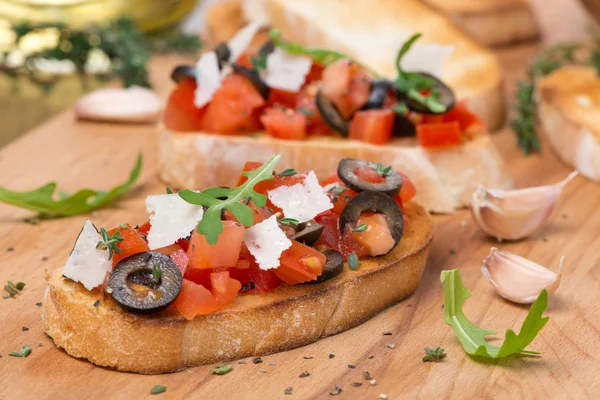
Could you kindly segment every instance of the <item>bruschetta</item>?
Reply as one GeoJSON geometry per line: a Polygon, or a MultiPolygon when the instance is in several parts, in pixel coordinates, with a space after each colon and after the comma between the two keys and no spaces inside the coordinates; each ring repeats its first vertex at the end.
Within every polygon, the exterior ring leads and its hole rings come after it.
{"type": "Polygon", "coordinates": [[[485,125],[464,102],[456,102],[453,91],[435,75],[452,49],[445,46],[415,44],[421,35],[414,35],[390,57],[396,60],[396,79],[384,78],[367,66],[337,51],[306,47],[284,40],[276,30],[270,32],[270,39],[255,52],[245,50],[260,26],[250,24],[230,41],[203,55],[196,66],[179,66],[171,74],[177,85],[169,97],[160,131],[159,154],[160,176],[169,186],[200,188],[234,184],[244,159],[252,158],[264,161],[273,153],[282,154],[282,167],[315,171],[320,178],[333,174],[341,158],[357,158],[386,163],[411,175],[418,189],[418,201],[432,212],[449,212],[468,204],[472,193],[478,184],[499,188],[509,188],[512,182],[504,164],[486,132],[485,125]]]}
{"type": "Polygon", "coordinates": [[[192,366],[272,353],[305,345],[356,326],[415,291],[424,268],[432,238],[432,222],[425,209],[413,201],[415,190],[409,179],[389,166],[353,159],[343,159],[336,173],[319,183],[313,171],[302,174],[288,169],[275,171],[278,155],[263,163],[247,162],[235,188],[216,187],[200,191],[187,190],[147,197],[146,207],[150,214],[148,222],[134,227],[126,223],[109,230],[98,230],[89,220],[84,224],[64,268],[47,273],[48,286],[43,303],[43,330],[71,356],[87,359],[97,365],[145,374],[166,373],[192,366]]]}

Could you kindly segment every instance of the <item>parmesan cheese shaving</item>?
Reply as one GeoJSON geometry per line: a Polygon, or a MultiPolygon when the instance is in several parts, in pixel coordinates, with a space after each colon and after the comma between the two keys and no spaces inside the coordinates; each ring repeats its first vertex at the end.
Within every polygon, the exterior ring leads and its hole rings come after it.
{"type": "Polygon", "coordinates": [[[243,240],[251,254],[255,257],[256,261],[261,269],[266,270],[276,268],[280,265],[279,259],[283,251],[291,247],[292,243],[280,228],[275,215],[245,230],[243,240]]]}
{"type": "Polygon", "coordinates": [[[404,56],[401,61],[401,66],[403,70],[408,71],[424,72],[436,76],[441,76],[444,64],[447,58],[451,55],[454,50],[455,45],[423,44],[419,45],[415,44],[411,48],[404,56]]]}
{"type": "Polygon", "coordinates": [[[233,36],[228,43],[228,47],[230,51],[230,56],[228,61],[234,63],[241,56],[248,47],[256,34],[260,29],[263,24],[259,21],[255,21],[248,24],[233,36]]]}
{"type": "Polygon", "coordinates": [[[285,186],[281,186],[273,190],[269,191],[268,196],[272,203],[283,211],[285,217],[295,219],[302,223],[310,220],[322,212],[333,208],[333,205],[321,186],[318,181],[314,172],[310,171],[303,182],[289,187],[285,186]]]}
{"type": "Polygon", "coordinates": [[[102,241],[102,237],[98,232],[95,226],[88,220],[86,220],[66,263],[62,270],[62,275],[76,282],[80,282],[88,291],[103,284],[107,274],[112,270],[112,263],[109,259],[109,253],[108,249],[96,249],[97,244],[102,241]]]}
{"type": "Polygon", "coordinates": [[[158,195],[148,196],[146,200],[146,208],[150,214],[150,223],[151,227],[147,237],[149,248],[152,250],[173,244],[178,240],[187,237],[196,226],[202,217],[204,212],[203,207],[198,205],[191,204],[185,201],[177,194],[164,194],[158,195]]]}
{"type": "Polygon", "coordinates": [[[216,52],[212,51],[202,55],[196,65],[196,75],[197,87],[195,91],[194,103],[197,108],[201,108],[212,100],[214,94],[221,86],[221,76],[216,52]]]}
{"type": "Polygon", "coordinates": [[[262,77],[267,85],[270,87],[293,92],[298,92],[303,84],[311,68],[312,61],[309,57],[293,55],[279,48],[275,48],[274,51],[267,56],[267,67],[262,77]]]}

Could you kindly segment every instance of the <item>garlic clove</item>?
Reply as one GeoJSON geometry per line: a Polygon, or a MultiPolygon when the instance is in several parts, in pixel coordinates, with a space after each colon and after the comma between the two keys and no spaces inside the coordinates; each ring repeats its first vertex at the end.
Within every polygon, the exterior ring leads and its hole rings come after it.
{"type": "Polygon", "coordinates": [[[575,171],[558,184],[513,190],[488,189],[480,185],[473,194],[471,204],[471,211],[475,220],[483,231],[489,235],[497,238],[499,242],[503,240],[518,240],[528,236],[541,227],[552,212],[565,186],[580,173],[575,171]]]}
{"type": "Polygon", "coordinates": [[[558,273],[552,271],[523,257],[496,248],[492,248],[487,258],[483,260],[483,264],[481,271],[484,276],[492,285],[496,290],[498,294],[508,300],[521,304],[532,304],[537,298],[542,290],[545,289],[551,294],[556,291],[561,281],[562,269],[564,257],[562,257],[559,264],[558,273]]]}
{"type": "Polygon", "coordinates": [[[146,123],[158,121],[162,107],[162,100],[156,93],[149,89],[135,86],[127,89],[121,88],[106,88],[97,90],[82,97],[75,103],[75,110],[76,116],[80,119],[99,121],[105,121],[127,123],[146,123]]]}

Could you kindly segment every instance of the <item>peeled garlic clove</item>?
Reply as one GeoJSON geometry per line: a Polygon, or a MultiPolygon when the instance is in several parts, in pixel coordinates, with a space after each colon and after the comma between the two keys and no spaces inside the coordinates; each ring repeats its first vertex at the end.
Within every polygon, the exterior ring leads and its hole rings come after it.
{"type": "Polygon", "coordinates": [[[490,253],[483,263],[481,271],[484,276],[492,285],[501,296],[508,300],[522,304],[531,304],[536,300],[542,290],[546,289],[550,295],[558,288],[561,278],[564,257],[561,258],[559,265],[558,274],[552,271],[527,259],[506,251],[499,250],[496,248],[492,248],[490,253]]]}
{"type": "Polygon", "coordinates": [[[75,103],[75,113],[79,119],[113,122],[132,123],[143,123],[154,122],[158,120],[162,107],[162,100],[157,94],[148,89],[136,86],[127,89],[121,88],[106,88],[97,90],[82,97],[75,103]]]}
{"type": "Polygon", "coordinates": [[[579,173],[575,171],[562,181],[556,184],[515,190],[500,190],[488,189],[480,185],[473,194],[471,204],[471,211],[475,220],[484,232],[500,241],[505,239],[516,240],[526,237],[542,226],[551,213],[564,187],[579,173]]]}

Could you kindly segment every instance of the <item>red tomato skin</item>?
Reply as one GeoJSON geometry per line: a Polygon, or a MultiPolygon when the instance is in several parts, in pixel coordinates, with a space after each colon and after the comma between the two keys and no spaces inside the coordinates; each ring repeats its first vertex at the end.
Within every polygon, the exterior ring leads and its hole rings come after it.
{"type": "Polygon", "coordinates": [[[357,111],[350,123],[349,134],[349,138],[373,144],[380,145],[387,143],[392,136],[394,121],[394,111],[387,109],[378,109],[374,110],[357,111]]]}
{"type": "Polygon", "coordinates": [[[189,258],[186,253],[184,249],[179,249],[169,254],[170,257],[173,261],[178,267],[181,273],[182,277],[185,275],[186,270],[189,263],[189,258]]]}
{"type": "Polygon", "coordinates": [[[233,74],[228,76],[223,80],[222,85],[215,93],[211,102],[206,106],[206,110],[202,120],[202,130],[213,133],[227,134],[239,132],[247,122],[254,110],[264,105],[265,101],[257,91],[249,80],[242,76],[237,74],[233,74]]]}
{"type": "Polygon", "coordinates": [[[351,117],[354,113],[362,108],[366,103],[368,99],[370,90],[370,77],[363,69],[356,64],[346,59],[342,59],[326,67],[323,72],[322,77],[322,94],[332,101],[342,116],[347,119],[351,117]]]}
{"type": "Polygon", "coordinates": [[[298,93],[283,90],[274,88],[270,88],[269,97],[266,103],[267,107],[280,107],[293,108],[297,98],[298,93]]]}
{"type": "Polygon", "coordinates": [[[146,242],[137,231],[132,228],[129,224],[126,224],[121,227],[115,228],[107,232],[111,237],[118,231],[124,239],[123,241],[117,243],[116,246],[121,250],[121,254],[115,251],[112,258],[113,268],[117,263],[126,258],[135,254],[150,250],[146,242]]]}
{"type": "Polygon", "coordinates": [[[278,278],[273,269],[269,270],[261,270],[253,260],[247,260],[251,263],[248,269],[234,269],[230,270],[230,276],[234,279],[238,280],[242,284],[249,290],[241,293],[254,294],[262,294],[271,292],[281,284],[281,280],[278,278]]]}
{"type": "Polygon", "coordinates": [[[404,174],[400,172],[398,172],[401,176],[403,181],[401,189],[399,195],[403,203],[411,200],[415,196],[416,192],[416,188],[412,182],[409,177],[408,177],[404,174]]]}
{"type": "Polygon", "coordinates": [[[184,277],[186,279],[204,287],[210,289],[211,287],[210,274],[214,271],[210,269],[188,268],[187,267],[184,277]]]}
{"type": "Polygon", "coordinates": [[[204,235],[200,234],[196,231],[193,232],[187,254],[189,258],[189,268],[223,268],[234,267],[238,261],[243,238],[244,228],[241,224],[231,221],[223,221],[223,227],[224,231],[219,234],[218,240],[215,245],[210,245],[204,235]]]}
{"type": "Polygon", "coordinates": [[[212,272],[210,275],[211,285],[212,287],[211,292],[219,305],[223,306],[232,303],[238,295],[238,293],[241,288],[241,283],[237,280],[230,278],[230,275],[229,271],[223,271],[221,272],[212,272]]]}
{"type": "Polygon", "coordinates": [[[211,313],[219,309],[220,306],[210,291],[205,287],[183,278],[181,290],[173,305],[185,319],[191,320],[197,316],[211,313]]]}
{"type": "Polygon", "coordinates": [[[453,121],[451,122],[446,122],[423,124],[417,125],[416,130],[417,137],[421,145],[426,148],[435,148],[459,145],[462,143],[460,126],[458,121],[453,121]]]}
{"type": "Polygon", "coordinates": [[[381,183],[385,182],[385,178],[381,175],[371,168],[363,166],[358,166],[353,172],[359,177],[371,183],[381,183]]]}
{"type": "Polygon", "coordinates": [[[280,265],[275,270],[275,274],[283,281],[291,285],[305,282],[313,280],[322,273],[322,269],[326,261],[326,256],[315,249],[293,240],[291,241],[293,245],[282,253],[280,259],[280,265]]]}
{"type": "Polygon", "coordinates": [[[194,93],[196,89],[196,81],[191,78],[184,78],[170,94],[163,115],[163,122],[167,128],[175,131],[186,132],[197,132],[201,130],[202,120],[206,107],[199,109],[195,107],[194,100],[194,93]]]}
{"type": "Polygon", "coordinates": [[[145,237],[147,237],[148,234],[151,226],[150,224],[150,220],[148,220],[137,228],[138,232],[145,237]]]}
{"type": "Polygon", "coordinates": [[[306,115],[302,113],[289,108],[267,108],[260,119],[264,126],[266,131],[272,136],[277,138],[286,139],[301,140],[306,137],[306,128],[307,120],[306,115]]]}

